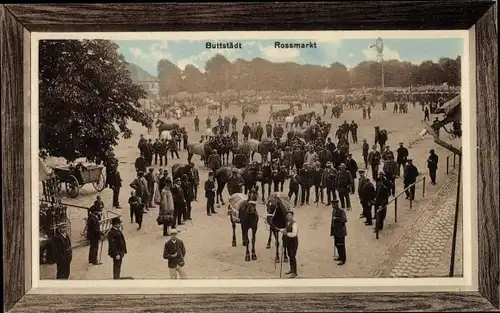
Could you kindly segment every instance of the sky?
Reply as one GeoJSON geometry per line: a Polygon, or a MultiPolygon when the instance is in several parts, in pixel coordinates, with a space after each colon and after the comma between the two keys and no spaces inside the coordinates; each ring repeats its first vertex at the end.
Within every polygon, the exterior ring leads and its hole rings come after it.
{"type": "MultiPolygon", "coordinates": [[[[205,62],[218,53],[222,54],[231,62],[237,59],[251,60],[258,57],[275,62],[295,62],[301,64],[309,64],[327,66],[334,62],[340,62],[350,68],[365,60],[377,60],[377,53],[375,48],[369,48],[375,43],[375,39],[324,39],[316,40],[317,48],[291,49],[279,49],[274,47],[274,42],[280,40],[239,40],[242,44],[242,49],[207,49],[205,45],[206,40],[114,40],[120,47],[118,51],[123,54],[126,60],[139,66],[154,76],[158,76],[157,69],[158,60],[168,59],[183,70],[187,64],[192,64],[204,72],[205,62]]],[[[384,60],[395,59],[419,64],[423,61],[428,60],[436,61],[443,57],[454,58],[463,55],[463,39],[449,38],[424,39],[384,39],[384,60]]],[[[282,40],[283,43],[308,43],[308,40],[290,39],[292,40],[282,40]]],[[[228,42],[224,40],[209,41],[212,42],[228,42]]]]}

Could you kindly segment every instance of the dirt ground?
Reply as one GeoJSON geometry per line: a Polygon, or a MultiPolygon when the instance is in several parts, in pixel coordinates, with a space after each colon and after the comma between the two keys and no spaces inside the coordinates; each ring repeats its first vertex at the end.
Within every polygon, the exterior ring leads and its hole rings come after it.
{"type": "MultiPolygon", "coordinates": [[[[374,136],[374,126],[378,125],[387,129],[389,137],[388,144],[394,152],[401,140],[409,148],[410,156],[422,175],[427,175],[426,161],[429,150],[433,147],[440,158],[437,180],[437,185],[433,186],[428,178],[425,188],[425,197],[422,199],[422,184],[417,184],[416,199],[411,210],[405,197],[398,198],[397,224],[393,204],[389,208],[385,227],[377,241],[372,227],[366,226],[360,218],[361,208],[356,195],[352,197],[353,209],[347,212],[347,223],[348,235],[346,239],[347,263],[340,267],[333,260],[333,240],[330,236],[331,206],[312,204],[296,208],[295,218],[299,227],[298,276],[304,278],[363,278],[374,277],[380,268],[388,259],[395,258],[393,246],[401,236],[410,232],[417,234],[421,230],[411,227],[446,180],[446,158],[448,151],[436,145],[430,137],[416,140],[422,128],[423,113],[418,105],[414,108],[410,104],[408,114],[393,114],[391,103],[386,111],[380,111],[380,105],[372,111],[372,118],[364,121],[360,109],[346,109],[340,119],[330,119],[329,114],[324,118],[333,124],[332,130],[345,121],[356,121],[359,126],[358,132],[359,146],[351,145],[352,156],[362,167],[361,142],[364,137],[372,145],[374,136]]],[[[256,245],[258,260],[248,262],[244,260],[244,248],[241,243],[241,231],[237,229],[237,247],[231,247],[232,230],[225,207],[218,208],[218,214],[210,217],[206,215],[202,184],[206,180],[208,171],[204,167],[198,155],[192,159],[199,171],[201,183],[198,192],[199,202],[193,202],[192,222],[179,227],[181,233],[177,236],[184,241],[187,250],[185,270],[190,278],[280,278],[280,264],[274,264],[275,250],[274,242],[271,249],[266,249],[268,234],[264,221],[260,219],[256,245]]],[[[162,227],[156,224],[158,207],[145,214],[143,228],[138,231],[136,224],[131,224],[127,202],[131,189],[128,185],[135,178],[134,162],[138,154],[137,144],[140,134],[154,138],[158,136],[156,132],[148,135],[145,128],[135,123],[130,123],[133,133],[132,138],[121,140],[115,151],[120,163],[119,167],[123,180],[123,186],[120,195],[121,210],[112,210],[122,215],[128,252],[123,261],[122,275],[139,279],[168,279],[169,275],[166,261],[162,257],[164,244],[169,237],[162,237],[162,227]]],[[[70,279],[112,279],[112,261],[107,255],[107,242],[103,242],[102,265],[94,266],[88,264],[88,247],[74,248],[70,279]]],[[[70,209],[73,243],[80,241],[86,215],[86,210],[70,209]]],[[[64,198],[63,202],[85,206],[90,206],[98,194],[90,183],[80,190],[80,195],[75,199],[64,198]]],[[[182,117],[180,122],[189,131],[189,141],[198,141],[202,133],[194,133],[194,117],[182,117]]],[[[266,123],[269,116],[268,106],[261,106],[259,113],[247,116],[246,123],[259,122],[266,123]]],[[[41,265],[41,279],[53,279],[55,275],[55,265],[41,265]]],[[[106,189],[100,193],[106,207],[111,210],[112,190],[106,189]]],[[[169,159],[168,170],[174,163],[186,163],[187,153],[181,150],[179,160],[169,159]]],[[[235,115],[241,120],[239,107],[229,107],[222,115],[235,115]]],[[[203,126],[207,113],[206,108],[196,112],[203,126]]],[[[303,112],[314,110],[319,113],[323,110],[318,104],[315,108],[304,108],[303,112]]],[[[259,204],[258,209],[260,216],[265,214],[265,204],[259,204]]],[[[402,179],[397,179],[397,192],[402,190],[402,179]]],[[[283,265],[283,272],[288,271],[288,263],[283,265]]],[[[219,115],[212,115],[213,124],[219,115]]],[[[228,198],[227,189],[224,193],[224,200],[228,198]]],[[[239,120],[238,125],[241,130],[243,124],[239,120]]],[[[288,191],[288,181],[284,187],[288,191]]],[[[310,196],[314,200],[314,190],[310,196]]],[[[444,134],[445,139],[450,135],[444,134]]]]}

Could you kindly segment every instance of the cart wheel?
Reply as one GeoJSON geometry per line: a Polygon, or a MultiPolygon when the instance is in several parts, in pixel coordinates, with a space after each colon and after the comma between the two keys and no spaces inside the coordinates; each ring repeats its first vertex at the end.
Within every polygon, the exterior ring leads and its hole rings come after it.
{"type": "Polygon", "coordinates": [[[79,183],[75,176],[71,175],[70,175],[68,180],[69,181],[65,183],[66,190],[68,194],[71,198],[75,198],[78,196],[79,190],[79,183]]]}
{"type": "Polygon", "coordinates": [[[101,174],[99,176],[99,180],[96,182],[94,182],[92,183],[95,189],[99,192],[103,191],[105,187],[105,183],[106,179],[104,174],[102,171],[101,174]]]}

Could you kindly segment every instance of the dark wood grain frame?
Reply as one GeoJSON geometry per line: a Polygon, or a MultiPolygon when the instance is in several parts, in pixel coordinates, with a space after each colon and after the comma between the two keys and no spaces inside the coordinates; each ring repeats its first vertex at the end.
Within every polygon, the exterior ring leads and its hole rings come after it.
{"type": "Polygon", "coordinates": [[[4,5],[0,6],[1,67],[2,200],[4,251],[4,309],[14,312],[100,312],[155,312],[178,311],[271,312],[334,311],[477,310],[498,310],[500,303],[500,257],[498,100],[498,62],[496,16],[496,6],[491,2],[465,1],[388,1],[352,2],[347,1],[323,3],[279,3],[143,4],[29,5],[4,5]],[[38,127],[30,124],[30,32],[140,31],[280,30],[432,30],[469,29],[475,25],[476,51],[477,129],[478,157],[477,203],[478,213],[479,288],[478,292],[438,293],[322,294],[188,295],[40,295],[27,293],[31,287],[31,165],[27,162],[30,152],[30,127],[38,127]]]}

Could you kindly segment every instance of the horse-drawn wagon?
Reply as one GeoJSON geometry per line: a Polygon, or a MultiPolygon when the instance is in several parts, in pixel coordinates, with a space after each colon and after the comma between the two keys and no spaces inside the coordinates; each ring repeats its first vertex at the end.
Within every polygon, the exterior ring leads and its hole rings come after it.
{"type": "Polygon", "coordinates": [[[80,188],[89,183],[92,183],[96,191],[101,192],[105,187],[106,178],[105,175],[104,166],[100,165],[79,163],[75,166],[71,165],[59,166],[52,167],[52,168],[59,183],[58,185],[59,192],[62,188],[62,184],[64,183],[66,191],[71,198],[75,198],[78,196],[80,188]]]}

